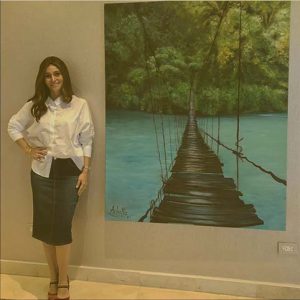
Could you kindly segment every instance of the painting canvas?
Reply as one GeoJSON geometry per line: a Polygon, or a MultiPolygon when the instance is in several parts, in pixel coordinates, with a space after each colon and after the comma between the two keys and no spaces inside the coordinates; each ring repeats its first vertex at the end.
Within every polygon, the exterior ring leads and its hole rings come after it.
{"type": "Polygon", "coordinates": [[[290,2],[280,1],[164,1],[136,3],[114,3],[105,5],[106,117],[106,173],[105,220],[139,222],[172,223],[202,226],[235,227],[270,230],[286,230],[286,167],[289,45],[290,2]]]}

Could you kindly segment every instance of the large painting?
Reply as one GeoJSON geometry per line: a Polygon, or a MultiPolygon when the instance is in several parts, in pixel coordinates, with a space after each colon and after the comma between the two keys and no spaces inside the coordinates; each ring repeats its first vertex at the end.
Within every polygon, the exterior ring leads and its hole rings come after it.
{"type": "Polygon", "coordinates": [[[177,1],[169,2],[115,3],[105,5],[106,112],[106,179],[105,214],[106,220],[140,222],[177,223],[204,226],[237,227],[271,230],[285,230],[286,218],[286,169],[289,39],[290,2],[281,1],[177,1]]]}

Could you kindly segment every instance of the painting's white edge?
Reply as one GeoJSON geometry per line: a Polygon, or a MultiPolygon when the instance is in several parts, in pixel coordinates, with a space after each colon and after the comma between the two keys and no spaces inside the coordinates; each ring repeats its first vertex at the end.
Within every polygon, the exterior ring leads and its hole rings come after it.
{"type": "MultiPolygon", "coordinates": [[[[224,294],[240,296],[275,299],[278,297],[282,299],[300,299],[300,284],[288,284],[242,280],[230,278],[212,277],[192,275],[176,274],[153,272],[135,270],[106,268],[83,266],[79,266],[71,265],[69,271],[71,279],[100,282],[141,286],[182,290],[224,294]]],[[[12,260],[1,260],[1,273],[13,275],[21,275],[41,277],[48,277],[48,266],[44,263],[18,261],[12,260]]]]}

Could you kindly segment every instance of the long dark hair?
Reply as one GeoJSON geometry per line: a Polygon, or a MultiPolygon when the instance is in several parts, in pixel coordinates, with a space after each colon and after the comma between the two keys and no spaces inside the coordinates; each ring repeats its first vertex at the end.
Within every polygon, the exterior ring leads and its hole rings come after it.
{"type": "Polygon", "coordinates": [[[57,67],[60,71],[63,77],[63,84],[61,94],[62,92],[62,100],[67,103],[71,102],[73,93],[71,82],[68,70],[66,65],[59,57],[51,56],[44,59],[40,65],[35,84],[35,93],[33,97],[28,100],[33,102],[32,109],[31,107],[31,112],[36,121],[39,121],[42,116],[47,112],[47,107],[45,103],[50,93],[48,88],[45,83],[45,76],[46,70],[49,65],[53,65],[57,67]]]}

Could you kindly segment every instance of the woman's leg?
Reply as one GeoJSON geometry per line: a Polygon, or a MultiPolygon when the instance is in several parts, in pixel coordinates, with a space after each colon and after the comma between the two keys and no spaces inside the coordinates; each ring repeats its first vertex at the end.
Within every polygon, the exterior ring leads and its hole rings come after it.
{"type": "MultiPolygon", "coordinates": [[[[45,255],[47,260],[48,265],[50,274],[50,281],[58,281],[58,267],[56,255],[56,247],[52,245],[47,244],[43,242],[43,246],[45,255]]],[[[49,291],[51,293],[56,293],[57,291],[57,286],[53,284],[51,286],[50,284],[49,291]]]]}
{"type": "MultiPolygon", "coordinates": [[[[71,244],[65,244],[67,245],[56,246],[56,255],[59,272],[59,285],[67,285],[68,283],[68,268],[70,252],[71,244]]],[[[58,291],[58,295],[57,293],[58,298],[65,298],[69,296],[69,290],[66,288],[59,288],[58,291]]]]}

